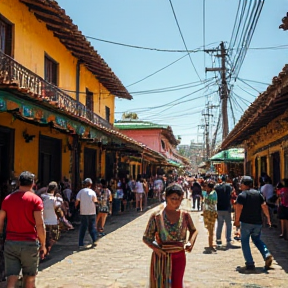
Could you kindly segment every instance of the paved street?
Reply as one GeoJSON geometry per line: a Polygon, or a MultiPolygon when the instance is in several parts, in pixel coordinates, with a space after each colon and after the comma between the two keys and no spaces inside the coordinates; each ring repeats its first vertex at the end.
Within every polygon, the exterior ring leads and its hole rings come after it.
{"type": "MultiPolygon", "coordinates": [[[[147,287],[151,250],[142,243],[142,236],[150,214],[155,209],[160,207],[154,207],[146,212],[140,213],[135,212],[125,213],[119,216],[112,216],[108,218],[106,229],[107,235],[99,239],[97,248],[78,252],[77,247],[78,230],[65,233],[57,244],[52,248],[51,259],[41,263],[40,270],[37,280],[37,288],[60,287],[64,288],[93,287],[98,288],[147,287]]],[[[263,270],[264,262],[261,256],[254,246],[252,251],[256,266],[256,271],[251,274],[244,274],[237,271],[237,266],[245,266],[239,241],[234,245],[240,248],[219,251],[215,254],[204,254],[207,243],[207,233],[203,226],[202,218],[199,211],[192,211],[191,215],[199,233],[193,252],[187,255],[187,264],[184,278],[185,288],[198,287],[288,287],[288,241],[278,238],[280,228],[272,230],[268,228],[263,229],[263,238],[275,258],[273,269],[267,271],[263,270]]],[[[184,199],[183,204],[184,209],[190,207],[190,202],[184,199]]],[[[90,238],[87,236],[87,245],[90,238]]]]}

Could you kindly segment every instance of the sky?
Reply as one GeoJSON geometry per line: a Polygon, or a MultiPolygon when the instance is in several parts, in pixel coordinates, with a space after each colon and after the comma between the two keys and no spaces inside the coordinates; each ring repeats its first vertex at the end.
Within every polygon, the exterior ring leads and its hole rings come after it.
{"type": "MultiPolygon", "coordinates": [[[[209,136],[211,140],[216,129],[219,116],[219,72],[205,72],[205,68],[218,68],[220,64],[216,52],[208,53],[203,50],[219,48],[220,42],[224,42],[225,48],[235,48],[227,53],[227,61],[234,63],[241,50],[233,40],[241,36],[241,24],[239,29],[233,25],[246,17],[245,13],[241,18],[237,12],[246,2],[251,12],[259,0],[66,0],[57,0],[58,4],[64,9],[73,22],[114,72],[133,97],[129,100],[116,98],[115,107],[115,119],[120,120],[123,112],[136,112],[140,120],[171,126],[175,137],[181,136],[181,144],[188,144],[192,141],[203,142],[204,126],[204,114],[209,114],[209,136]]],[[[278,28],[282,19],[288,11],[288,0],[265,0],[259,17],[251,42],[236,78],[229,81],[231,90],[228,107],[229,130],[233,129],[243,113],[261,92],[265,91],[272,82],[272,78],[280,73],[287,62],[288,42],[288,32],[278,28]]],[[[253,18],[247,17],[247,23],[253,23],[253,18]]],[[[218,133],[217,141],[221,141],[221,133],[218,133]]]]}

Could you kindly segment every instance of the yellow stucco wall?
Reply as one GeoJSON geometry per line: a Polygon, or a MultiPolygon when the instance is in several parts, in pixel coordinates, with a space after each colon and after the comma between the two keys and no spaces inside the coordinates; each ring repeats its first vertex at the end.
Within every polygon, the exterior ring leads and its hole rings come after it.
{"type": "Polygon", "coordinates": [[[63,147],[67,144],[68,136],[48,127],[41,127],[30,124],[16,119],[9,113],[0,113],[0,125],[10,128],[15,130],[14,139],[15,143],[14,148],[14,176],[17,177],[22,171],[27,170],[33,172],[37,178],[38,170],[39,136],[40,131],[42,135],[48,136],[53,138],[62,140],[62,180],[64,176],[70,180],[69,168],[70,170],[70,152],[67,148],[65,152],[63,147]],[[26,130],[29,135],[37,135],[30,143],[26,143],[22,133],[26,130]]]}
{"type": "MultiPolygon", "coordinates": [[[[38,21],[36,17],[28,10],[27,6],[21,3],[17,0],[0,0],[0,14],[10,21],[14,26],[14,59],[22,65],[43,78],[44,78],[44,56],[46,54],[59,64],[59,72],[58,87],[70,91],[76,91],[76,72],[77,60],[56,37],[54,37],[53,32],[47,30],[45,23],[38,21]]],[[[85,93],[87,88],[94,93],[94,112],[105,119],[105,106],[110,107],[110,123],[114,123],[114,115],[115,95],[110,95],[105,87],[103,87],[91,72],[81,65],[80,76],[80,100],[85,106],[85,93]]],[[[76,92],[65,92],[75,99],[76,99],[76,92]]]]}

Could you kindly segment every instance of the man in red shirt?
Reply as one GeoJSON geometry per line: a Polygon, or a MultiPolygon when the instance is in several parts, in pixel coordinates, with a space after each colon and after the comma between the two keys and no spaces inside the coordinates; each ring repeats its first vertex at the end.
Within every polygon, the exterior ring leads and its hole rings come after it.
{"type": "Polygon", "coordinates": [[[5,272],[7,279],[7,287],[10,288],[15,287],[21,270],[22,268],[24,287],[29,288],[35,287],[35,279],[38,272],[39,260],[39,252],[46,254],[45,241],[45,228],[43,218],[43,203],[40,197],[39,197],[33,192],[32,187],[34,183],[34,175],[27,171],[23,171],[19,177],[19,189],[10,194],[4,200],[0,212],[0,237],[3,238],[3,230],[5,218],[7,219],[6,234],[6,238],[4,246],[5,272]]]}

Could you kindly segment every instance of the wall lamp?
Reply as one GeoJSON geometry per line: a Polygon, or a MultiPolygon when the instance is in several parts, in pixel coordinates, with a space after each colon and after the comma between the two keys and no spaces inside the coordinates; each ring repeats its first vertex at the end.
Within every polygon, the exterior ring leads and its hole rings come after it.
{"type": "Polygon", "coordinates": [[[24,131],[23,132],[23,138],[24,138],[26,143],[30,143],[36,136],[37,135],[30,135],[26,132],[28,131],[26,130],[24,131]]]}

